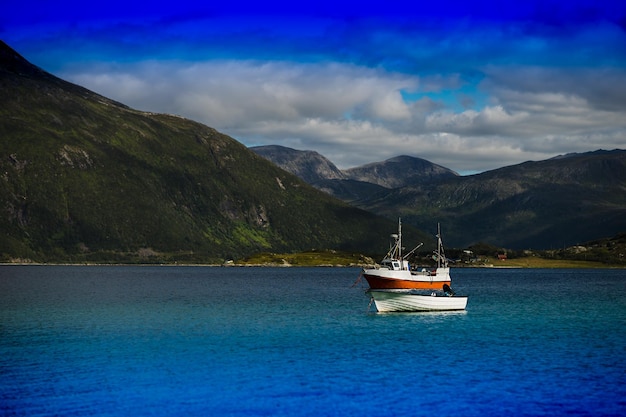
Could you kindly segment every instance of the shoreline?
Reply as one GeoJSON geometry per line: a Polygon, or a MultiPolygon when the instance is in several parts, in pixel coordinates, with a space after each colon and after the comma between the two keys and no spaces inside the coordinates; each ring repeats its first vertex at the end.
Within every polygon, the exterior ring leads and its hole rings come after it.
{"type": "MultiPolygon", "coordinates": [[[[222,268],[359,268],[370,267],[374,266],[370,264],[319,264],[309,265],[287,264],[268,263],[214,264],[190,263],[82,263],[68,263],[64,262],[56,263],[32,262],[0,262],[0,266],[74,266],[97,267],[129,267],[133,266],[140,267],[199,267],[222,268]]],[[[603,264],[587,262],[583,264],[577,264],[572,261],[555,261],[537,265],[479,265],[451,266],[450,269],[464,269],[468,268],[473,269],[626,269],[626,265],[603,264]]]]}

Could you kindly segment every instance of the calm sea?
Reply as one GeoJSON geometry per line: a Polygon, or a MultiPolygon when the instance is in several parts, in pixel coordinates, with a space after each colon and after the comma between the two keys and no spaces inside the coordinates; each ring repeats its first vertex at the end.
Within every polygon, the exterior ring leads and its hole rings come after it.
{"type": "Polygon", "coordinates": [[[457,292],[470,295],[467,311],[452,313],[413,313],[379,314],[369,312],[363,285],[351,288],[359,274],[359,269],[329,268],[96,267],[78,266],[0,266],[0,415],[231,416],[405,416],[567,415],[626,416],[626,270],[568,270],[452,269],[453,285],[457,292]]]}

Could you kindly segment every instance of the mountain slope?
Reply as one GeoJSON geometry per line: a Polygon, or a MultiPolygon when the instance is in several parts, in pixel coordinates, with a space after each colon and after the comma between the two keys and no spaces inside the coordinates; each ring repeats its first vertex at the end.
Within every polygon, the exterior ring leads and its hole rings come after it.
{"type": "Polygon", "coordinates": [[[173,260],[212,261],[244,256],[261,250],[288,251],[321,248],[385,251],[385,237],[394,224],[331,198],[258,156],[233,139],[201,124],[175,116],[141,112],[59,79],[33,66],[5,44],[0,42],[0,138],[0,259],[27,258],[38,260],[125,260],[125,252],[147,257],[168,252],[173,260]]]}
{"type": "Polygon", "coordinates": [[[528,162],[471,176],[447,179],[442,181],[393,190],[365,201],[359,202],[359,206],[378,214],[394,217],[401,214],[405,222],[423,229],[435,219],[443,224],[447,242],[452,246],[462,247],[481,241],[516,249],[532,248],[539,249],[560,248],[626,231],[626,151],[614,150],[572,155],[536,162],[528,162]]]}
{"type": "Polygon", "coordinates": [[[250,147],[249,149],[289,172],[299,177],[310,184],[329,179],[343,179],[347,177],[329,160],[318,153],[314,151],[301,151],[286,147],[275,145],[250,147]]]}
{"type": "Polygon", "coordinates": [[[441,179],[459,176],[453,171],[422,159],[408,156],[399,156],[380,162],[376,162],[342,171],[337,168],[330,160],[314,151],[302,151],[276,145],[269,145],[249,148],[285,170],[294,174],[315,187],[334,197],[350,203],[367,198],[385,189],[402,187],[414,184],[426,183],[441,179]]]}
{"type": "Polygon", "coordinates": [[[457,173],[449,169],[420,158],[403,155],[388,159],[384,161],[372,163],[358,167],[348,169],[343,172],[347,178],[354,180],[375,184],[387,188],[396,188],[408,186],[421,183],[426,183],[446,178],[457,177],[457,173]]]}
{"type": "Polygon", "coordinates": [[[388,189],[379,185],[368,182],[348,179],[329,179],[325,180],[317,181],[311,184],[316,188],[343,201],[353,204],[363,199],[371,198],[377,194],[386,192],[388,189]]]}
{"type": "MultiPolygon", "coordinates": [[[[475,175],[462,177],[448,169],[418,158],[402,156],[342,171],[346,178],[316,180],[311,182],[316,188],[370,212],[393,219],[402,217],[406,225],[412,225],[421,230],[431,230],[433,223],[442,222],[448,246],[464,247],[481,241],[513,249],[553,249],[617,234],[626,231],[626,151],[616,150],[563,155],[543,161],[528,162],[475,175]]],[[[295,173],[297,151],[281,153],[283,166],[295,173]]],[[[265,155],[271,160],[276,155],[265,155]]]]}

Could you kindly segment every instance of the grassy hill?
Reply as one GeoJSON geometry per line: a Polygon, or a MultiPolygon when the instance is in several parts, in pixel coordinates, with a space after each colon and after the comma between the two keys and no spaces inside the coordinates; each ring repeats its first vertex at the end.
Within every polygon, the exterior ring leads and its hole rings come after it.
{"type": "Polygon", "coordinates": [[[394,223],[347,205],[319,191],[260,157],[233,139],[199,123],[176,116],[141,112],[59,79],[30,64],[4,43],[0,43],[0,204],[0,262],[21,259],[63,262],[218,262],[262,251],[301,251],[316,248],[385,252],[387,234],[395,229],[394,223]]]}

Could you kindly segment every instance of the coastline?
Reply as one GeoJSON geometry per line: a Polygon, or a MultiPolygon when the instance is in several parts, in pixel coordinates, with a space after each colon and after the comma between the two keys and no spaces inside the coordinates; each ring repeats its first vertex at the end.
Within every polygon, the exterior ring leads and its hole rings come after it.
{"type": "MultiPolygon", "coordinates": [[[[86,263],[80,262],[76,263],[64,262],[0,262],[0,266],[76,266],[99,267],[118,267],[122,266],[129,267],[199,267],[222,268],[312,268],[357,268],[372,267],[374,264],[332,263],[322,263],[298,264],[267,262],[268,263],[249,263],[245,262],[237,263],[170,263],[165,262],[161,263],[122,263],[92,262],[86,263]]],[[[567,269],[626,269],[626,265],[606,264],[598,262],[582,261],[578,262],[574,261],[546,261],[548,262],[535,263],[527,265],[520,264],[498,265],[491,264],[473,265],[451,266],[450,269],[567,269]]]]}

